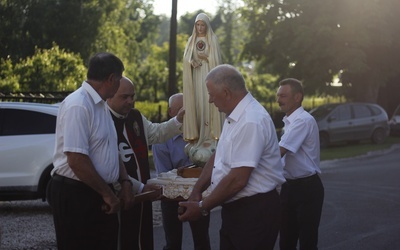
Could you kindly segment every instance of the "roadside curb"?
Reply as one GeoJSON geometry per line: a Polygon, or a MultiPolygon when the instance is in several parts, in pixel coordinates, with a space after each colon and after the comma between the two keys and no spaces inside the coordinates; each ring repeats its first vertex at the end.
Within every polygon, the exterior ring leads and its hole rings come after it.
{"type": "Polygon", "coordinates": [[[353,157],[345,158],[341,159],[337,159],[321,161],[320,165],[321,169],[333,167],[338,164],[336,163],[344,162],[356,159],[364,159],[374,157],[378,155],[381,155],[389,153],[395,150],[396,150],[400,149],[400,144],[393,144],[390,148],[381,150],[370,151],[365,154],[353,157]]]}

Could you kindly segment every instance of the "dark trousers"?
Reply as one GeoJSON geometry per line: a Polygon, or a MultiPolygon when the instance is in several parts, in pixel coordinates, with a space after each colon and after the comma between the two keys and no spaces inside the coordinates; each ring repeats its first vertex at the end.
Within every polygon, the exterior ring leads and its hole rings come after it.
{"type": "Polygon", "coordinates": [[[118,221],[117,214],[107,215],[101,209],[102,204],[104,203],[102,197],[96,192],[88,186],[81,182],[59,176],[52,177],[48,194],[49,202],[51,206],[53,215],[58,250],[86,250],[90,249],[111,250],[117,249],[118,231],[118,221]]]}
{"type": "Polygon", "coordinates": [[[280,195],[282,212],[281,216],[282,220],[280,234],[280,250],[293,250],[297,249],[297,244],[299,240],[300,250],[314,250],[318,249],[318,229],[320,221],[324,196],[324,187],[319,177],[316,173],[315,175],[297,180],[287,181],[282,187],[280,195]]]}
{"type": "Polygon", "coordinates": [[[121,211],[120,224],[120,242],[121,250],[153,250],[153,227],[152,204],[150,201],[146,201],[134,205],[131,209],[121,211]]]}
{"type": "MultiPolygon", "coordinates": [[[[163,222],[163,226],[165,234],[166,244],[163,249],[166,250],[181,250],[182,244],[182,222],[178,218],[178,213],[179,201],[161,201],[161,206],[163,222]]],[[[189,222],[191,229],[194,245],[194,250],[207,250],[211,249],[210,245],[209,232],[209,226],[210,216],[206,216],[197,221],[191,221],[189,222]]]]}
{"type": "Polygon", "coordinates": [[[279,196],[276,190],[265,193],[262,193],[240,199],[223,205],[221,213],[222,221],[222,225],[220,231],[220,250],[273,250],[279,230],[280,212],[279,196]]]}

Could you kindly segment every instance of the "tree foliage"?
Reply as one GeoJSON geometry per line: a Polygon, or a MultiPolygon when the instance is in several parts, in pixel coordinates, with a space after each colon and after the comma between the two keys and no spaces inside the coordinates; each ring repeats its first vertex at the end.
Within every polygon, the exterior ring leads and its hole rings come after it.
{"type": "Polygon", "coordinates": [[[0,7],[2,19],[5,23],[1,27],[1,37],[5,37],[1,58],[10,55],[13,60],[33,55],[35,51],[35,47],[46,49],[52,48],[53,41],[61,47],[80,54],[84,58],[90,57],[91,47],[96,40],[98,33],[98,27],[101,25],[103,10],[107,16],[107,11],[111,8],[113,4],[111,0],[60,0],[56,1],[52,0],[2,0],[0,7]]]}
{"type": "MultiPolygon", "coordinates": [[[[69,53],[55,45],[50,50],[36,48],[35,54],[32,56],[21,60],[15,64],[11,79],[17,78],[19,85],[14,91],[71,91],[75,90],[86,76],[86,69],[81,58],[77,54],[69,53]]],[[[11,80],[7,80],[8,76],[5,77],[5,82],[11,82],[11,80]]]]}
{"type": "Polygon", "coordinates": [[[387,80],[398,72],[400,45],[397,41],[399,37],[399,31],[397,12],[400,8],[400,2],[396,0],[379,0],[373,1],[351,0],[327,0],[323,1],[311,0],[270,0],[266,1],[250,0],[244,0],[245,4],[241,12],[249,23],[249,31],[252,39],[247,43],[242,56],[251,58],[260,62],[258,72],[268,71],[281,77],[296,77],[302,80],[310,92],[328,93],[328,87],[334,76],[339,75],[345,87],[352,91],[354,100],[376,102],[377,100],[379,86],[384,85],[387,80]]]}
{"type": "MultiPolygon", "coordinates": [[[[389,102],[387,96],[393,99],[390,105],[398,104],[395,94],[400,77],[399,63],[400,57],[400,26],[397,12],[400,8],[400,0],[375,0],[371,1],[355,0],[217,0],[219,7],[217,13],[210,14],[211,24],[220,42],[224,62],[241,67],[243,61],[256,67],[245,73],[248,88],[260,101],[274,99],[277,81],[282,78],[295,77],[303,81],[307,95],[346,94],[347,100],[389,102]],[[329,84],[338,76],[343,84],[343,88],[334,88],[329,84]]],[[[112,52],[122,59],[125,65],[125,75],[131,78],[136,85],[139,100],[162,101],[168,99],[169,17],[153,15],[153,0],[0,0],[0,91],[39,90],[74,90],[85,78],[82,69],[94,53],[102,51],[112,52]]],[[[192,32],[195,18],[202,10],[184,14],[179,20],[177,39],[177,89],[182,92],[182,57],[185,44],[192,32]]]]}
{"type": "MultiPolygon", "coordinates": [[[[55,87],[59,83],[57,75],[75,74],[81,76],[80,72],[68,71],[72,67],[63,67],[58,72],[56,67],[45,68],[48,62],[47,51],[69,51],[75,56],[82,58],[86,63],[93,54],[102,51],[112,52],[122,59],[125,65],[127,75],[137,82],[139,75],[138,69],[150,52],[152,42],[156,39],[159,18],[152,13],[151,1],[122,0],[0,0],[0,34],[2,38],[0,44],[0,54],[2,71],[0,81],[0,85],[4,89],[19,88],[19,90],[26,89],[65,89],[81,83],[85,78],[80,79],[73,84],[63,80],[64,86],[55,87]],[[52,74],[49,70],[56,70],[52,74]],[[52,46],[57,43],[57,47],[52,46]],[[13,62],[18,64],[13,66],[13,62]],[[14,76],[18,74],[20,78],[14,76]]],[[[76,66],[80,66],[79,62],[76,66]]]]}
{"type": "Polygon", "coordinates": [[[19,77],[14,71],[14,66],[11,59],[9,57],[5,58],[0,58],[0,91],[3,92],[8,92],[19,91],[20,86],[19,83],[19,77]]]}

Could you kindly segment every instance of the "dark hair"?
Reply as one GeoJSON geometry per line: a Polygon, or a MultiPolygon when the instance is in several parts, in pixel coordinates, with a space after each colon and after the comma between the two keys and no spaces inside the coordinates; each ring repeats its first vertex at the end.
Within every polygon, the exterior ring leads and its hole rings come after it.
{"type": "Polygon", "coordinates": [[[279,82],[279,86],[289,85],[291,88],[293,94],[297,93],[301,93],[304,98],[304,92],[302,84],[300,81],[294,78],[286,78],[288,79],[283,79],[283,80],[279,82]]]}
{"type": "Polygon", "coordinates": [[[111,53],[101,52],[96,54],[91,58],[89,62],[89,66],[87,74],[87,80],[93,80],[102,81],[107,80],[110,75],[114,74],[121,77],[124,70],[124,66],[121,60],[117,57],[111,53]]]}

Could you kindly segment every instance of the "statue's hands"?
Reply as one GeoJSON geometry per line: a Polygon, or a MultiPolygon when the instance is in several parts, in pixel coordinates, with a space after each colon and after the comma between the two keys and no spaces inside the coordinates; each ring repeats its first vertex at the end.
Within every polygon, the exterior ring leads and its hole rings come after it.
{"type": "MultiPolygon", "coordinates": [[[[208,55],[203,52],[199,52],[201,53],[198,53],[198,57],[203,61],[209,62],[208,61],[208,55]]],[[[200,65],[201,67],[201,62],[200,65]]]]}
{"type": "Polygon", "coordinates": [[[201,63],[196,61],[197,60],[192,60],[191,63],[192,67],[195,68],[200,67],[202,64],[201,63]]]}

